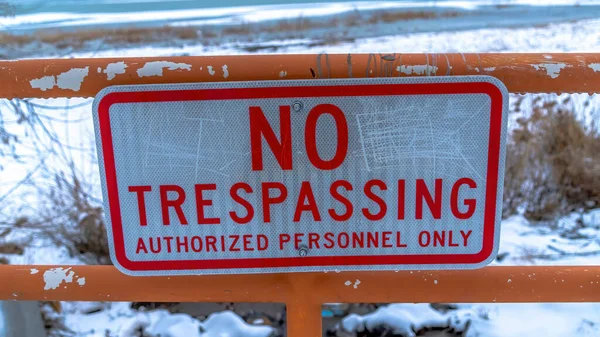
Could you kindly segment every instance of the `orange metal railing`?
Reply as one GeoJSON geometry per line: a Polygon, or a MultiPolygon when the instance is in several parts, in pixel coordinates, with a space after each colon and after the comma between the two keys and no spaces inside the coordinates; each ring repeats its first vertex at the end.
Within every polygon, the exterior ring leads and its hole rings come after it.
{"type": "MultiPolygon", "coordinates": [[[[321,336],[321,304],[332,302],[600,302],[600,266],[578,267],[491,267],[469,271],[361,272],[276,274],[223,276],[135,277],[127,276],[108,266],[0,266],[0,300],[132,301],[265,302],[284,302],[287,306],[288,337],[321,336]],[[54,268],[71,268],[72,278],[55,289],[48,289],[44,274],[54,268]],[[361,280],[357,288],[345,286],[350,281],[361,280]]],[[[36,60],[0,61],[0,98],[90,97],[106,86],[120,84],[175,83],[213,81],[254,81],[263,80],[397,76],[492,75],[502,80],[511,92],[600,92],[600,54],[357,54],[321,55],[249,55],[235,56],[36,60]]]]}

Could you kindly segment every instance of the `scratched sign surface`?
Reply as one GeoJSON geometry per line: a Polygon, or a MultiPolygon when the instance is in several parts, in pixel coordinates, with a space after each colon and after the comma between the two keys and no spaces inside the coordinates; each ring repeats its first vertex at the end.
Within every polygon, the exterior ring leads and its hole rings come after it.
{"type": "Polygon", "coordinates": [[[507,90],[497,79],[485,76],[319,80],[119,86],[105,88],[94,100],[94,119],[112,261],[127,275],[219,274],[342,270],[450,269],[482,267],[491,261],[497,251],[504,166],[507,102],[507,90]]]}

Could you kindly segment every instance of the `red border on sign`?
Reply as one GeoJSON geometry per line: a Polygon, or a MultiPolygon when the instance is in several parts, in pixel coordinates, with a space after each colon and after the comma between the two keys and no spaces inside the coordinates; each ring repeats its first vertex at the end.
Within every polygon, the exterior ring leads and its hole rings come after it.
{"type": "Polygon", "coordinates": [[[450,83],[399,84],[356,85],[241,88],[123,92],[109,93],[100,100],[98,110],[101,144],[103,150],[106,181],[116,259],[122,267],[131,271],[180,270],[276,268],[289,267],[371,265],[397,265],[418,264],[422,265],[451,264],[475,264],[483,262],[493,254],[498,175],[501,139],[503,103],[502,93],[493,83],[483,82],[456,82],[450,83]],[[158,261],[131,261],[126,255],[118,189],[109,111],[112,104],[129,103],[210,100],[322,97],[362,96],[422,95],[429,94],[487,94],[491,99],[491,111],[489,141],[483,241],[482,250],[475,254],[388,255],[360,256],[331,256],[229,259],[158,261]]]}

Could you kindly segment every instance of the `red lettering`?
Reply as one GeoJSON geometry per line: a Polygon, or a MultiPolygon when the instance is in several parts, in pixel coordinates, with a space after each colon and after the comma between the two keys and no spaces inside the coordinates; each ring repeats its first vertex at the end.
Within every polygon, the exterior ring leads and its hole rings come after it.
{"type": "Polygon", "coordinates": [[[426,231],[423,231],[419,233],[419,244],[421,247],[425,247],[429,246],[431,240],[430,233],[426,231]],[[427,241],[424,241],[425,240],[427,241]]]}
{"type": "Polygon", "coordinates": [[[341,248],[347,248],[349,245],[349,240],[350,242],[349,236],[346,232],[342,232],[338,234],[338,246],[341,248]],[[344,243],[342,243],[342,237],[346,238],[345,239],[344,243]]]}
{"type": "Polygon", "coordinates": [[[472,231],[473,230],[469,230],[469,231],[465,233],[465,232],[461,230],[460,232],[462,237],[463,237],[464,245],[465,246],[467,246],[469,236],[471,235],[472,231]]]}
{"type": "Polygon", "coordinates": [[[257,235],[257,247],[259,251],[263,251],[267,249],[268,247],[268,237],[262,234],[258,234],[260,235],[257,235]]]}
{"type": "Polygon", "coordinates": [[[149,239],[150,247],[150,251],[153,253],[159,253],[161,250],[161,244],[160,237],[157,237],[156,239],[156,243],[157,247],[155,248],[153,244],[153,240],[151,236],[149,239]]]}
{"type": "Polygon", "coordinates": [[[353,248],[357,248],[357,246],[360,248],[364,248],[364,232],[360,232],[360,233],[353,232],[352,235],[352,246],[353,248]]]}
{"type": "Polygon", "coordinates": [[[141,226],[147,226],[147,221],[145,201],[144,193],[147,192],[151,191],[151,186],[129,186],[128,189],[129,192],[135,192],[137,197],[140,223],[141,226]]]}
{"type": "Polygon", "coordinates": [[[376,213],[371,213],[368,208],[363,208],[362,211],[363,215],[369,220],[373,221],[380,220],[386,215],[387,210],[387,206],[383,199],[372,192],[372,187],[375,186],[384,191],[387,190],[387,186],[383,181],[379,180],[368,180],[364,187],[364,194],[370,199],[376,203],[379,207],[379,211],[376,213]]]}
{"type": "Polygon", "coordinates": [[[367,248],[371,248],[372,247],[376,248],[379,247],[379,234],[378,232],[372,233],[374,232],[367,232],[367,248]]]}
{"type": "Polygon", "coordinates": [[[308,248],[311,249],[313,248],[313,244],[314,244],[316,249],[319,249],[320,247],[318,240],[319,242],[320,235],[316,233],[309,233],[308,236],[308,248]]]}
{"type": "Polygon", "coordinates": [[[324,234],[324,239],[328,242],[323,245],[325,249],[326,248],[329,249],[333,248],[335,244],[333,238],[334,238],[334,234],[330,232],[328,232],[324,234]]]}
{"type": "Polygon", "coordinates": [[[167,237],[164,237],[165,240],[167,244],[167,252],[170,253],[171,253],[171,243],[173,239],[173,237],[169,237],[171,236],[167,237]]]}
{"type": "Polygon", "coordinates": [[[288,192],[286,187],[282,183],[276,182],[262,182],[262,197],[263,219],[264,222],[269,223],[271,220],[270,206],[273,204],[278,204],[283,202],[287,197],[288,192]],[[279,195],[276,197],[270,197],[270,189],[279,189],[279,195]]]}
{"type": "Polygon", "coordinates": [[[251,147],[252,171],[263,171],[262,137],[264,137],[274,156],[283,170],[292,170],[292,142],[291,129],[290,106],[280,106],[280,142],[270,125],[261,108],[256,106],[249,108],[250,139],[251,147]]]}
{"type": "Polygon", "coordinates": [[[407,247],[407,244],[402,244],[401,241],[401,232],[396,232],[396,247],[402,248],[407,247]]]}
{"type": "Polygon", "coordinates": [[[233,185],[230,190],[230,195],[233,200],[242,206],[246,209],[246,216],[241,217],[234,212],[233,211],[229,212],[230,216],[232,220],[239,224],[245,224],[249,222],[253,219],[254,213],[254,209],[252,205],[246,200],[239,196],[238,191],[241,189],[248,193],[252,193],[253,191],[250,185],[246,183],[240,182],[233,185]]]}
{"type": "Polygon", "coordinates": [[[161,205],[163,224],[166,225],[170,225],[169,206],[175,209],[178,219],[181,224],[187,225],[188,223],[181,207],[184,202],[186,197],[185,192],[180,186],[174,185],[160,185],[160,191],[161,205]],[[172,200],[168,200],[168,192],[173,192],[177,194],[176,199],[172,200]]]}
{"type": "Polygon", "coordinates": [[[212,251],[210,250],[211,246],[216,253],[217,251],[216,244],[217,240],[218,239],[214,236],[206,236],[206,244],[207,252],[208,252],[212,251]]]}
{"type": "Polygon", "coordinates": [[[464,199],[464,205],[467,206],[467,210],[465,212],[461,212],[458,208],[458,198],[459,190],[462,185],[466,185],[472,189],[477,187],[476,182],[469,178],[460,178],[453,186],[451,192],[451,202],[450,200],[452,214],[458,219],[468,219],[474,214],[476,206],[476,199],[464,199]]]}
{"type": "Polygon", "coordinates": [[[279,246],[280,250],[283,250],[283,244],[286,243],[290,242],[291,238],[289,234],[280,234],[279,237],[279,246]]]}
{"type": "Polygon", "coordinates": [[[435,201],[431,195],[426,184],[423,179],[418,179],[416,182],[416,206],[415,215],[416,219],[423,219],[423,200],[424,198],[432,215],[436,219],[441,219],[442,193],[442,179],[435,179],[435,201]]]}
{"type": "Polygon", "coordinates": [[[321,221],[321,217],[318,209],[311,185],[309,181],[303,181],[300,190],[297,202],[293,221],[298,222],[301,220],[302,212],[307,211],[311,211],[314,221],[321,221]]]}
{"type": "Polygon", "coordinates": [[[138,242],[136,250],[136,254],[139,254],[143,249],[143,252],[147,254],[148,252],[148,251],[142,238],[138,238],[138,242]]]}
{"type": "Polygon", "coordinates": [[[348,128],[346,119],[344,114],[340,108],[331,104],[321,104],[314,107],[309,113],[306,120],[305,133],[305,140],[307,155],[312,164],[317,168],[323,170],[332,170],[337,168],[342,164],[346,157],[348,149],[348,128]],[[337,145],[335,154],[331,160],[323,160],[319,155],[316,142],[316,128],[318,120],[324,114],[329,114],[335,119],[337,134],[337,145]]]}
{"type": "Polygon", "coordinates": [[[247,235],[243,235],[243,242],[244,250],[247,251],[254,251],[254,248],[250,247],[251,242],[250,241],[250,240],[252,236],[251,234],[245,234],[247,235]]]}
{"type": "Polygon", "coordinates": [[[181,237],[177,236],[179,237],[176,237],[177,252],[179,253],[182,251],[182,247],[185,252],[188,252],[188,237],[184,236],[183,239],[185,240],[181,241],[181,237]]]}
{"type": "Polygon", "coordinates": [[[402,221],[405,217],[405,180],[401,179],[402,180],[398,180],[398,214],[397,219],[402,221]]]}
{"type": "Polygon", "coordinates": [[[388,242],[391,240],[391,236],[392,232],[387,231],[382,233],[382,247],[385,248],[391,248],[392,246],[392,244],[388,242]]]}
{"type": "Polygon", "coordinates": [[[233,239],[233,241],[230,246],[229,249],[229,251],[240,251],[240,249],[238,248],[236,248],[237,243],[239,240],[239,235],[230,235],[229,238],[232,239],[233,239]]]}
{"type": "Polygon", "coordinates": [[[204,206],[213,206],[213,201],[209,199],[207,200],[203,198],[203,191],[208,190],[216,190],[216,184],[195,184],[196,201],[197,215],[198,224],[220,224],[220,218],[206,218],[205,215],[204,206]]]}
{"type": "Polygon", "coordinates": [[[351,202],[345,197],[338,192],[338,188],[342,187],[348,191],[354,190],[351,183],[345,180],[336,180],[331,184],[330,189],[330,193],[333,198],[343,204],[345,208],[345,212],[341,214],[336,213],[335,209],[329,209],[328,212],[330,214],[331,218],[337,221],[346,221],[350,219],[353,213],[353,206],[351,202]]]}
{"type": "Polygon", "coordinates": [[[201,238],[198,236],[193,236],[191,240],[191,245],[192,251],[197,252],[201,252],[203,247],[201,238]]]}
{"type": "Polygon", "coordinates": [[[437,248],[438,244],[443,247],[445,246],[445,231],[434,231],[433,234],[433,246],[437,248]]]}
{"type": "Polygon", "coordinates": [[[302,242],[302,238],[304,235],[304,233],[295,233],[294,236],[294,241],[295,249],[297,250],[301,247],[299,247],[302,242]]]}

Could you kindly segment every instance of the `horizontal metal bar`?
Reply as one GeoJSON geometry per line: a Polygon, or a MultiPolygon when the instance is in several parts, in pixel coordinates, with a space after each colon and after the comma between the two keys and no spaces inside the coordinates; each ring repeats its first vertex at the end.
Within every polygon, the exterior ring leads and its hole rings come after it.
{"type": "Polygon", "coordinates": [[[28,266],[10,265],[0,267],[0,300],[124,301],[193,302],[297,302],[318,304],[332,302],[459,302],[463,303],[484,302],[600,302],[600,266],[578,267],[489,267],[477,270],[451,271],[304,273],[213,276],[145,277],[127,276],[111,266],[70,266],[68,272],[56,266],[28,266]],[[61,275],[68,277],[71,272],[71,282],[56,284],[61,275]]]}
{"type": "Polygon", "coordinates": [[[477,75],[490,75],[502,80],[511,92],[600,92],[600,53],[580,53],[576,54],[558,53],[551,54],[529,53],[453,53],[397,54],[336,54],[201,56],[71,59],[43,59],[8,61],[0,61],[0,98],[92,97],[105,86],[120,84],[177,83],[196,82],[249,81],[289,79],[412,76],[477,75]]]}

